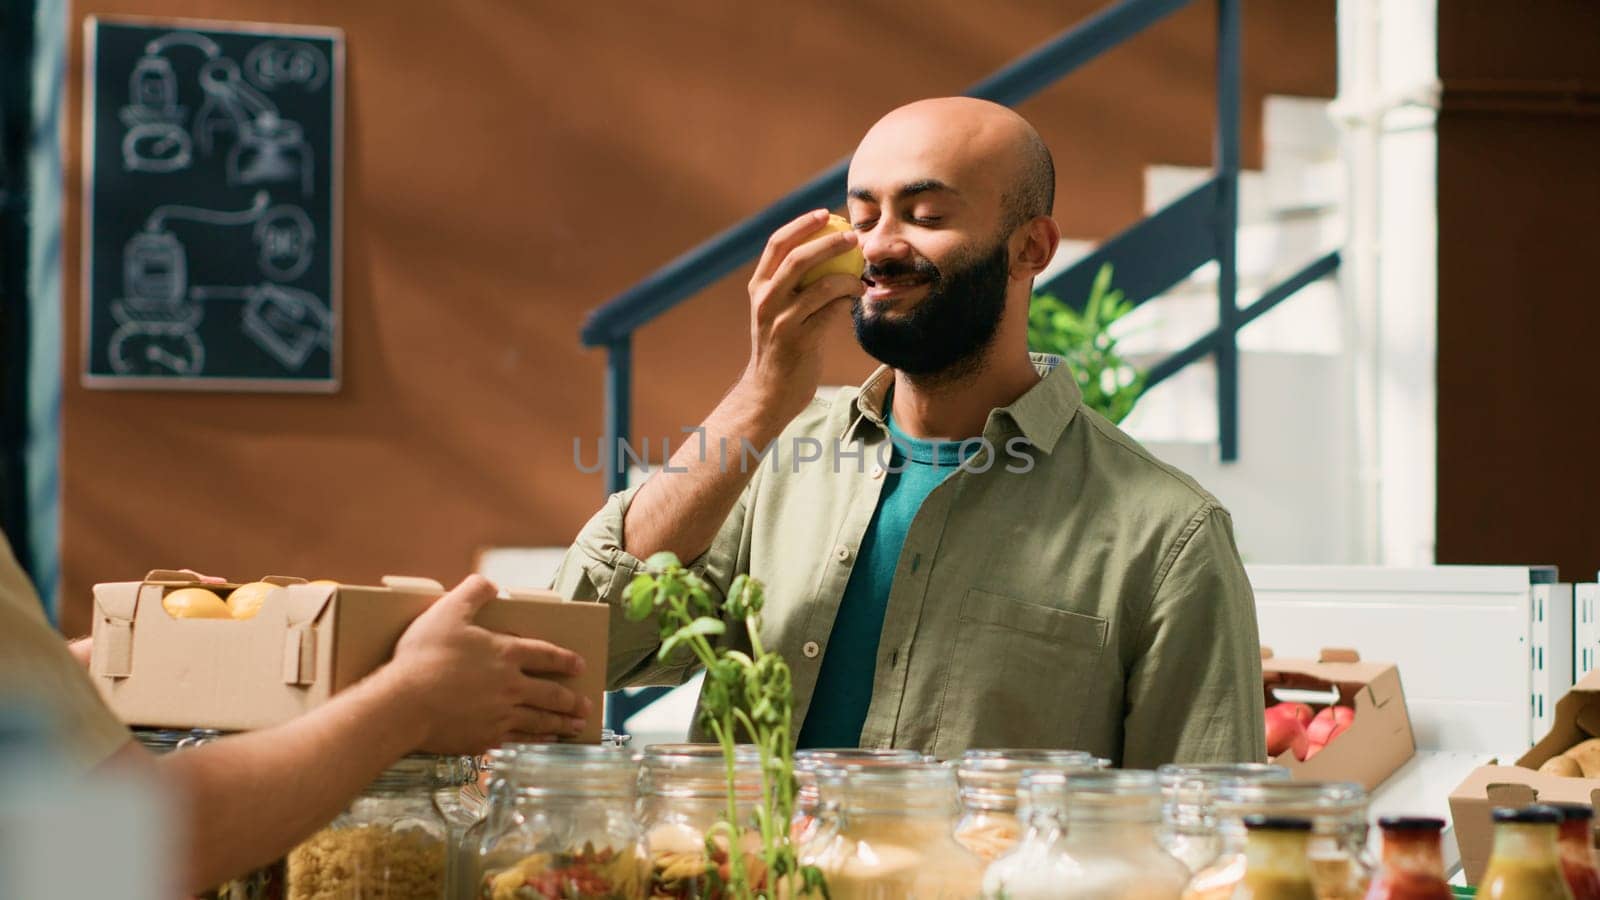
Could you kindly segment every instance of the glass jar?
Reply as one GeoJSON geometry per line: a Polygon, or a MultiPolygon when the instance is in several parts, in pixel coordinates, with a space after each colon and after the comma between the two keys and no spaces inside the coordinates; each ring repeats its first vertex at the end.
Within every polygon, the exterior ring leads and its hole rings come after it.
{"type": "Polygon", "coordinates": [[[1231,895],[1232,900],[1315,900],[1309,854],[1312,825],[1307,818],[1252,816],[1244,817],[1243,823],[1247,833],[1244,873],[1231,895]]]}
{"type": "Polygon", "coordinates": [[[1600,900],[1600,871],[1596,867],[1593,849],[1592,824],[1594,813],[1592,805],[1581,803],[1549,804],[1562,816],[1558,834],[1558,847],[1564,878],[1576,900],[1600,900]]]}
{"type": "MultiPolygon", "coordinates": [[[[277,900],[283,896],[285,876],[284,861],[280,859],[232,879],[211,890],[196,895],[196,900],[277,900]]],[[[133,729],[134,737],[145,749],[157,755],[198,747],[222,737],[222,732],[209,729],[175,730],[169,729],[133,729]]]]}
{"type": "Polygon", "coordinates": [[[1023,831],[1019,813],[1020,787],[1023,776],[1027,771],[1093,771],[1109,763],[1083,751],[1027,749],[967,750],[957,769],[962,814],[956,826],[956,840],[986,862],[991,862],[1015,846],[1023,831]]]}
{"type": "Polygon", "coordinates": [[[755,810],[761,801],[761,767],[758,749],[748,745],[737,746],[734,764],[735,790],[730,799],[728,788],[728,765],[719,744],[672,744],[647,746],[639,766],[637,816],[645,835],[651,863],[650,896],[657,898],[697,898],[711,896],[706,873],[713,865],[724,882],[731,876],[734,863],[726,837],[714,834],[714,825],[728,817],[731,802],[736,820],[744,830],[737,862],[757,888],[764,888],[759,837],[754,831],[755,810]],[[711,834],[716,850],[708,857],[707,837],[711,834]]]}
{"type": "Polygon", "coordinates": [[[380,896],[386,900],[444,900],[450,856],[449,827],[435,800],[435,792],[446,785],[440,784],[441,756],[415,753],[397,762],[376,779],[334,821],[290,851],[287,862],[287,900],[345,900],[380,896]]]}
{"type": "Polygon", "coordinates": [[[635,755],[602,746],[550,744],[520,748],[512,760],[512,814],[498,816],[486,827],[476,850],[476,889],[465,897],[493,900],[639,900],[646,897],[650,864],[642,831],[632,816],[638,761],[635,755]]]}
{"type": "Polygon", "coordinates": [[[1028,831],[1016,847],[989,866],[982,882],[982,897],[1015,900],[1063,900],[1067,898],[1106,900],[1175,900],[1181,895],[1189,874],[1184,865],[1163,850],[1157,839],[1162,804],[1160,783],[1155,771],[1115,770],[1084,773],[1034,772],[1024,777],[1028,831]]]}
{"type": "Polygon", "coordinates": [[[451,869],[451,882],[454,887],[453,900],[467,900],[475,895],[479,880],[479,849],[489,828],[501,829],[514,812],[513,767],[520,744],[489,749],[480,762],[477,781],[469,790],[463,792],[469,808],[476,806],[479,811],[456,845],[455,862],[451,869]]]}
{"type": "Polygon", "coordinates": [[[1382,836],[1381,866],[1374,878],[1367,895],[1368,900],[1451,900],[1453,895],[1445,879],[1441,843],[1441,834],[1445,824],[1440,818],[1384,817],[1379,820],[1382,836]]]}
{"type": "Polygon", "coordinates": [[[1244,816],[1252,815],[1307,818],[1313,823],[1308,848],[1317,900],[1362,900],[1371,878],[1372,867],[1365,854],[1368,799],[1363,787],[1349,782],[1243,782],[1226,780],[1218,785],[1213,805],[1221,847],[1218,856],[1193,877],[1185,896],[1191,900],[1214,900],[1230,896],[1242,876],[1246,862],[1244,816]]]}
{"type": "Polygon", "coordinates": [[[817,771],[821,801],[830,818],[827,828],[803,849],[802,864],[817,866],[823,873],[832,900],[969,900],[977,894],[984,863],[953,839],[958,809],[956,773],[952,764],[920,761],[879,765],[846,764],[817,771]]]}
{"type": "Polygon", "coordinates": [[[1478,887],[1478,895],[1497,900],[1572,900],[1573,896],[1562,874],[1558,846],[1558,825],[1562,815],[1552,807],[1536,805],[1519,809],[1499,808],[1493,810],[1494,832],[1493,847],[1487,868],[1478,887]]]}
{"type": "Polygon", "coordinates": [[[876,765],[924,761],[925,757],[916,751],[895,749],[843,748],[839,749],[810,749],[797,751],[794,755],[794,774],[796,785],[796,796],[793,819],[791,823],[791,840],[798,849],[815,837],[821,825],[822,813],[817,775],[818,769],[845,764],[876,765]]]}
{"type": "Polygon", "coordinates": [[[1157,769],[1163,792],[1163,824],[1159,837],[1164,848],[1194,872],[1198,872],[1216,858],[1221,849],[1213,805],[1217,787],[1224,781],[1249,783],[1267,781],[1289,781],[1291,774],[1287,768],[1267,764],[1242,763],[1238,764],[1168,764],[1157,769]]]}

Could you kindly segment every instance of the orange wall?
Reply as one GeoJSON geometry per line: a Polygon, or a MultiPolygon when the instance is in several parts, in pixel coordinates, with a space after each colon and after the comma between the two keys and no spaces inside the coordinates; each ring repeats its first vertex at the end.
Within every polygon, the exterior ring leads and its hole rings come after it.
{"type": "MultiPolygon", "coordinates": [[[[73,14],[144,14],[340,26],[347,32],[343,391],[330,397],[86,391],[78,385],[81,28],[75,28],[68,139],[66,296],[68,301],[63,447],[63,629],[84,631],[91,583],[137,577],[150,567],[183,565],[243,578],[274,572],[364,581],[390,571],[458,578],[481,546],[564,544],[601,499],[601,477],[574,471],[571,439],[584,436],[590,460],[600,426],[603,355],[576,342],[584,313],[715,231],[750,213],[845,154],[880,114],[912,98],[953,93],[1103,5],[1085,0],[994,4],[892,0],[801,5],[540,3],[463,0],[420,16],[395,3],[298,0],[84,0],[73,14]]],[[[1207,164],[1212,138],[1213,3],[1200,2],[1022,107],[1057,154],[1059,218],[1068,237],[1104,237],[1138,217],[1145,164],[1207,164]]],[[[742,366],[748,347],[741,271],[641,332],[636,341],[637,433],[660,437],[699,420],[742,366]]],[[[1259,166],[1261,100],[1266,93],[1331,96],[1335,84],[1333,0],[1253,0],[1246,4],[1244,162],[1259,166]]],[[[844,329],[832,341],[825,380],[855,382],[871,367],[844,329]]]]}

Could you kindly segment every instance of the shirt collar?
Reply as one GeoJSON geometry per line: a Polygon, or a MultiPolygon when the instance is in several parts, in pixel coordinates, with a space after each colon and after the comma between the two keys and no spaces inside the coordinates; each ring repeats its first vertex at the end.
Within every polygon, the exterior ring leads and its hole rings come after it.
{"type": "MultiPolygon", "coordinates": [[[[989,419],[991,426],[997,417],[1008,419],[1014,428],[1034,446],[1049,454],[1082,403],[1081,393],[1072,374],[1059,356],[1031,352],[1030,357],[1042,380],[1009,405],[992,411],[989,419]]],[[[845,440],[855,438],[863,420],[873,422],[881,433],[885,426],[885,401],[894,379],[893,369],[882,365],[862,384],[854,401],[856,410],[840,437],[845,440]]]]}

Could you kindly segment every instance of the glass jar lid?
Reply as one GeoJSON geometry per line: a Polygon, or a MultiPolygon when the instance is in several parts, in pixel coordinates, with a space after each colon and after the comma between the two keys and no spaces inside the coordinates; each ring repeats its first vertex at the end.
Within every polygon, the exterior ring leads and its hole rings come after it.
{"type": "Polygon", "coordinates": [[[629,798],[634,793],[638,772],[638,755],[599,745],[539,744],[519,746],[507,765],[516,791],[523,796],[629,798]]]}
{"type": "Polygon", "coordinates": [[[963,807],[972,809],[1014,812],[1019,808],[1021,781],[1029,771],[1086,772],[1104,768],[1110,762],[1083,751],[1035,749],[980,749],[965,752],[957,769],[960,801],[963,807]]]}
{"type": "Polygon", "coordinates": [[[1310,819],[1317,833],[1331,834],[1358,827],[1365,829],[1368,799],[1366,791],[1358,784],[1343,782],[1246,781],[1225,778],[1217,787],[1213,807],[1220,826],[1242,829],[1242,818],[1248,815],[1292,816],[1310,819]]]}
{"type": "Polygon", "coordinates": [[[215,740],[223,736],[222,732],[212,729],[135,729],[133,733],[136,740],[149,751],[158,755],[180,750],[197,747],[215,740]]]}
{"type": "Polygon", "coordinates": [[[934,813],[953,816],[957,809],[957,780],[954,766],[949,763],[925,760],[910,761],[888,761],[873,763],[848,762],[816,768],[819,790],[825,802],[836,803],[849,813],[934,813]]]}
{"type": "Polygon", "coordinates": [[[1028,806],[1033,813],[1051,816],[1065,822],[1111,822],[1154,825],[1160,821],[1161,807],[1160,781],[1155,771],[1135,770],[1106,770],[1086,772],[1066,772],[1034,771],[1024,776],[1022,786],[1028,806]]]}
{"type": "MultiPolygon", "coordinates": [[[[719,744],[653,744],[645,749],[638,770],[638,790],[641,796],[667,797],[688,799],[727,797],[728,764],[719,744]]],[[[760,751],[753,745],[736,745],[734,762],[735,792],[740,798],[758,799],[761,792],[762,777],[760,751]]]]}
{"type": "Polygon", "coordinates": [[[1165,764],[1157,770],[1164,798],[1163,814],[1168,823],[1177,826],[1201,826],[1214,824],[1212,809],[1218,787],[1223,783],[1286,782],[1292,777],[1287,768],[1270,764],[1248,763],[1223,763],[1219,764],[1165,764]]]}

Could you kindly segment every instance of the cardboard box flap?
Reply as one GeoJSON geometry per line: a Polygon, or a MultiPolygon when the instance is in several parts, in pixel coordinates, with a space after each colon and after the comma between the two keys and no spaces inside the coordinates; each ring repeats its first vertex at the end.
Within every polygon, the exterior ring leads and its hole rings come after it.
{"type": "Polygon", "coordinates": [[[97,622],[94,660],[96,664],[94,674],[115,678],[127,678],[131,673],[132,637],[132,624],[137,608],[140,583],[95,584],[93,592],[97,622]]]}
{"type": "Polygon", "coordinates": [[[415,593],[430,593],[439,594],[445,591],[443,584],[434,579],[412,576],[385,575],[382,579],[382,584],[390,589],[415,593]]]}
{"type": "Polygon", "coordinates": [[[1263,676],[1269,685],[1280,682],[1291,682],[1297,679],[1319,681],[1331,684],[1353,686],[1370,684],[1395,667],[1391,663],[1373,662],[1329,662],[1291,659],[1267,658],[1262,661],[1263,676]]]}
{"type": "Polygon", "coordinates": [[[196,571],[188,569],[171,570],[167,569],[149,570],[143,579],[144,583],[168,586],[205,584],[210,585],[218,585],[227,584],[226,579],[203,575],[196,571]]]}
{"type": "Polygon", "coordinates": [[[563,596],[554,592],[523,588],[511,588],[502,591],[503,596],[510,599],[560,603],[570,602],[563,596]]]}
{"type": "Polygon", "coordinates": [[[286,628],[284,634],[282,680],[286,685],[307,686],[316,682],[316,623],[328,607],[337,589],[331,585],[315,585],[300,582],[285,585],[286,628]]]}
{"type": "Polygon", "coordinates": [[[1556,703],[1551,730],[1518,760],[1516,765],[1536,769],[1551,758],[1594,736],[1579,725],[1580,717],[1592,725],[1593,713],[1584,715],[1591,707],[1600,707],[1600,669],[1588,674],[1556,703]]]}
{"type": "Polygon", "coordinates": [[[1319,659],[1320,663],[1354,663],[1361,662],[1359,654],[1356,650],[1348,648],[1323,648],[1320,652],[1319,659]]]}
{"type": "Polygon", "coordinates": [[[287,586],[308,583],[306,579],[294,576],[267,575],[260,579],[261,582],[273,584],[279,586],[287,586]]]}

